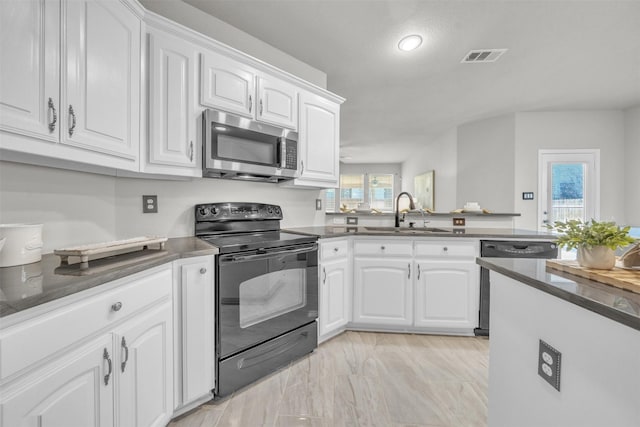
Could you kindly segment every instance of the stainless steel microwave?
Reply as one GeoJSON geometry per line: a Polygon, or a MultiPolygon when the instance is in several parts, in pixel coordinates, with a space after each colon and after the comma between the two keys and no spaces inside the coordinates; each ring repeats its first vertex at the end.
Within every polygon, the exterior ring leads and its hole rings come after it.
{"type": "Polygon", "coordinates": [[[256,181],[278,182],[298,177],[298,134],[290,130],[262,123],[246,118],[215,110],[204,110],[203,115],[203,175],[207,177],[256,181]]]}

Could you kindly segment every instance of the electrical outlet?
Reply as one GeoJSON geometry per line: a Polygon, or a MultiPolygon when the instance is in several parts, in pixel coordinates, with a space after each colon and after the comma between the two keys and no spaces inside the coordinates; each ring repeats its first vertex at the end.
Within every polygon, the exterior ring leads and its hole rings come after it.
{"type": "Polygon", "coordinates": [[[453,225],[456,226],[465,226],[465,218],[453,218],[453,225]]]}
{"type": "Polygon", "coordinates": [[[539,340],[538,374],[553,387],[560,392],[561,353],[557,350],[542,340],[539,340]]]}
{"type": "Polygon", "coordinates": [[[525,200],[534,200],[534,193],[532,192],[523,192],[522,195],[522,199],[525,200]]]}
{"type": "Polygon", "coordinates": [[[315,202],[315,209],[318,211],[322,210],[322,199],[316,199],[315,202]]]}
{"type": "Polygon", "coordinates": [[[143,195],[142,198],[143,209],[143,213],[158,213],[158,206],[157,195],[143,195]]]}

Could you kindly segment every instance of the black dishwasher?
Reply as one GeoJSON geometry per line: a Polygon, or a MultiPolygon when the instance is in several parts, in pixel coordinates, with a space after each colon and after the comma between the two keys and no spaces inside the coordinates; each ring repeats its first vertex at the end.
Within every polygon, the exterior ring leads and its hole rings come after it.
{"type": "MultiPolygon", "coordinates": [[[[505,258],[527,258],[550,259],[558,258],[558,249],[555,243],[547,241],[507,241],[481,240],[480,253],[481,257],[505,258]]],[[[474,330],[475,336],[489,336],[489,318],[490,296],[490,277],[488,269],[480,267],[480,284],[479,327],[474,330]]]]}

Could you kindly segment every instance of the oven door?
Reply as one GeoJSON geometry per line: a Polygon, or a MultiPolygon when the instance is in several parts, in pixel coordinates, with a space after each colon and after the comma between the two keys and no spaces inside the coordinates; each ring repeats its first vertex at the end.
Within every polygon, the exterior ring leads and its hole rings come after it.
{"type": "Polygon", "coordinates": [[[216,284],[218,306],[217,317],[217,347],[218,359],[222,360],[233,355],[315,321],[318,314],[318,283],[317,244],[276,248],[266,251],[258,251],[218,256],[216,284]]]}

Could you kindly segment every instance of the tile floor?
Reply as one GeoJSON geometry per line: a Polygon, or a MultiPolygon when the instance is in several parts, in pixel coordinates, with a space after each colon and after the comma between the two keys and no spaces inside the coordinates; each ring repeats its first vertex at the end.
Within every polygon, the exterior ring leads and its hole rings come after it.
{"type": "Polygon", "coordinates": [[[324,427],[349,426],[419,427],[424,426],[457,427],[486,427],[489,341],[485,338],[357,332],[347,332],[323,344],[313,353],[219,403],[208,403],[171,423],[169,427],[199,427],[320,426],[324,427]]]}

